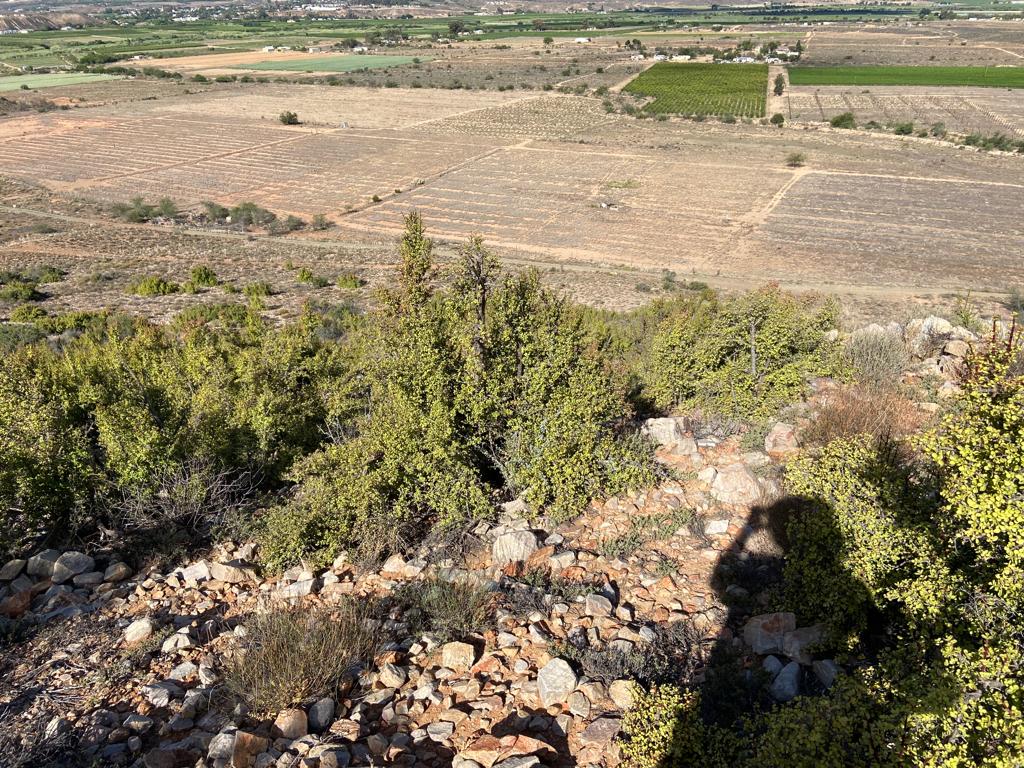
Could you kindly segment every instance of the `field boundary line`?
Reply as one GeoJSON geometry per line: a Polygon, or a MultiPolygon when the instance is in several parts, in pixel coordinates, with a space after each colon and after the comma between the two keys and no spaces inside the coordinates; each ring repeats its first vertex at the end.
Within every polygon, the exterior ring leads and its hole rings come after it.
{"type": "Polygon", "coordinates": [[[838,176],[875,178],[902,181],[914,181],[977,185],[1020,189],[1024,189],[1024,184],[1019,183],[944,177],[930,177],[849,171],[816,169],[807,169],[806,175],[812,174],[838,176]]]}

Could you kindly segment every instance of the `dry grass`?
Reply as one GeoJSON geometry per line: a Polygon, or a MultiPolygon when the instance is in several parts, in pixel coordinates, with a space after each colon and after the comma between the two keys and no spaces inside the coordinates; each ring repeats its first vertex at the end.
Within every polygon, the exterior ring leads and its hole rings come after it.
{"type": "Polygon", "coordinates": [[[866,434],[880,441],[893,440],[915,432],[921,427],[925,417],[919,408],[903,394],[894,390],[865,386],[856,386],[837,391],[823,404],[813,422],[802,434],[804,442],[811,445],[824,445],[836,439],[866,434]]]}
{"type": "Polygon", "coordinates": [[[274,610],[254,615],[246,624],[247,633],[227,669],[226,680],[229,690],[247,704],[256,713],[271,715],[287,707],[312,697],[332,693],[343,676],[361,662],[370,661],[379,644],[379,636],[371,614],[372,608],[366,601],[346,600],[336,607],[316,610],[300,607],[274,610]]]}
{"type": "Polygon", "coordinates": [[[492,617],[493,595],[485,589],[467,581],[444,581],[439,578],[410,583],[396,592],[396,600],[404,607],[404,617],[414,634],[430,633],[441,643],[464,639],[471,635],[483,632],[490,626],[492,617]]]}

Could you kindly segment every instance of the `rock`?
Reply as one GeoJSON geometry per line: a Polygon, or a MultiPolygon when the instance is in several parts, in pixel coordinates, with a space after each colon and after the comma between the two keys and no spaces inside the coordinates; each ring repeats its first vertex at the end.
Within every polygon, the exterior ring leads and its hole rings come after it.
{"type": "Polygon", "coordinates": [[[26,571],[28,575],[40,578],[49,578],[53,572],[54,565],[61,554],[58,550],[48,549],[29,558],[26,565],[26,571]]]}
{"type": "Polygon", "coordinates": [[[12,581],[19,575],[26,564],[26,560],[22,559],[12,559],[4,564],[0,571],[0,581],[12,581]]]}
{"type": "Polygon", "coordinates": [[[184,650],[190,648],[195,647],[196,643],[189,635],[187,629],[171,635],[165,639],[161,646],[161,652],[165,654],[169,654],[179,650],[184,650]]]}
{"type": "Polygon", "coordinates": [[[581,736],[581,740],[583,744],[592,745],[610,745],[621,730],[621,720],[616,717],[604,716],[595,720],[586,728],[581,736]]]}
{"type": "Polygon", "coordinates": [[[197,675],[198,669],[197,665],[189,661],[185,661],[173,668],[168,675],[170,679],[178,681],[184,681],[189,680],[197,675]]]}
{"type": "Polygon", "coordinates": [[[762,669],[774,679],[781,671],[784,665],[775,655],[768,655],[762,662],[762,669]]]}
{"type": "Polygon", "coordinates": [[[124,631],[124,638],[127,644],[134,644],[145,640],[152,636],[155,629],[155,625],[151,619],[147,617],[132,622],[124,631]]]}
{"type": "Polygon", "coordinates": [[[271,731],[273,736],[295,740],[308,734],[308,720],[305,711],[299,708],[290,708],[282,711],[274,720],[271,731]]]}
{"type": "Polygon", "coordinates": [[[799,448],[795,426],[784,422],[778,422],[772,426],[765,439],[764,447],[766,453],[774,459],[783,458],[797,452],[799,448]]]}
{"type": "Polygon", "coordinates": [[[757,501],[761,495],[761,489],[757,479],[749,469],[741,463],[735,463],[718,470],[711,485],[711,494],[718,500],[726,504],[739,505],[749,505],[757,501]]]}
{"type": "Polygon", "coordinates": [[[17,619],[27,612],[31,606],[32,598],[32,590],[24,589],[0,601],[0,615],[12,619],[17,619]]]}
{"type": "Polygon", "coordinates": [[[98,571],[93,571],[80,574],[73,577],[72,582],[76,587],[81,587],[96,586],[103,583],[103,573],[98,571]]]}
{"type": "Polygon", "coordinates": [[[772,697],[779,702],[787,702],[798,696],[800,689],[800,665],[796,662],[790,662],[780,671],[771,685],[769,691],[772,697]]]}
{"type": "Polygon", "coordinates": [[[717,519],[715,520],[710,520],[705,523],[704,532],[708,535],[723,535],[727,533],[730,523],[730,519],[717,519]]]}
{"type": "Polygon", "coordinates": [[[697,444],[693,438],[686,434],[685,427],[685,420],[671,417],[664,418],[653,418],[646,420],[641,430],[641,434],[649,438],[657,447],[666,449],[673,454],[685,456],[694,456],[698,454],[697,444]]]}
{"type": "Polygon", "coordinates": [[[181,688],[171,681],[164,681],[144,686],[141,691],[146,700],[155,707],[160,708],[167,707],[172,699],[182,696],[183,692],[181,688]]]}
{"type": "Polygon", "coordinates": [[[128,579],[132,574],[132,569],[126,564],[122,562],[116,562],[108,566],[103,573],[103,581],[106,583],[117,583],[128,579]]]}
{"type": "Polygon", "coordinates": [[[472,645],[460,642],[452,642],[445,644],[442,648],[442,665],[450,669],[458,671],[468,670],[474,664],[476,651],[472,645]]]}
{"type": "Polygon", "coordinates": [[[569,695],[575,688],[577,684],[577,676],[565,660],[556,658],[548,662],[540,671],[537,679],[538,693],[544,706],[548,707],[566,701],[569,695]]]}
{"type": "Polygon", "coordinates": [[[317,734],[323,733],[330,727],[334,720],[335,710],[335,701],[329,697],[324,697],[317,700],[309,709],[307,719],[309,732],[317,734]]]}
{"type": "Polygon", "coordinates": [[[182,578],[187,582],[201,582],[211,579],[210,564],[205,560],[201,560],[184,567],[181,572],[182,578]]]}
{"type": "Polygon", "coordinates": [[[755,653],[762,654],[782,653],[785,634],[796,629],[796,619],[795,614],[788,612],[757,615],[748,620],[743,630],[743,641],[752,648],[755,653]]]}
{"type": "Polygon", "coordinates": [[[523,756],[515,756],[501,761],[493,766],[493,768],[533,768],[541,765],[539,758],[533,755],[525,755],[523,756]]]}
{"type": "Polygon", "coordinates": [[[592,617],[606,617],[612,614],[613,607],[611,602],[607,597],[597,594],[591,594],[586,596],[585,601],[585,615],[592,617]]]}
{"type": "Polygon", "coordinates": [[[812,669],[819,682],[827,689],[831,688],[839,672],[839,668],[835,661],[831,659],[813,661],[812,669]]]}
{"type": "Polygon", "coordinates": [[[256,580],[255,572],[253,567],[243,561],[237,560],[224,563],[211,562],[208,568],[213,579],[229,584],[234,584],[243,583],[256,580]]]}
{"type": "Polygon", "coordinates": [[[54,562],[51,577],[53,583],[60,584],[65,582],[77,575],[94,569],[95,563],[93,558],[83,553],[75,551],[69,551],[64,553],[54,562]]]}
{"type": "Polygon", "coordinates": [[[906,334],[908,345],[912,354],[919,359],[923,359],[929,356],[939,347],[943,346],[943,340],[951,336],[955,327],[947,320],[934,316],[930,316],[922,320],[913,320],[907,325],[906,334]]]}
{"type": "Polygon", "coordinates": [[[232,760],[232,766],[248,766],[255,756],[265,752],[268,747],[268,740],[264,737],[240,730],[235,733],[232,760]]]}
{"type": "Polygon", "coordinates": [[[454,723],[441,721],[438,721],[427,726],[426,730],[429,738],[433,741],[438,743],[442,743],[451,738],[454,732],[454,723]]]}
{"type": "Polygon", "coordinates": [[[634,685],[632,681],[623,679],[611,682],[608,688],[608,695],[618,708],[622,710],[626,710],[632,706],[634,695],[633,693],[634,685]]]}
{"type": "Polygon", "coordinates": [[[304,579],[280,587],[274,590],[273,594],[275,598],[283,600],[292,600],[301,598],[309,595],[314,591],[315,583],[315,579],[304,579]]]}
{"type": "Polygon", "coordinates": [[[960,359],[967,357],[971,350],[971,346],[968,342],[958,339],[954,339],[946,343],[943,349],[943,354],[960,359]]]}
{"type": "Polygon", "coordinates": [[[806,665],[811,663],[810,649],[816,644],[820,643],[824,636],[824,627],[820,625],[801,628],[784,633],[782,652],[791,659],[806,665]]]}
{"type": "Polygon", "coordinates": [[[492,544],[492,557],[495,565],[503,566],[509,563],[524,561],[539,548],[537,538],[531,531],[525,530],[509,531],[498,536],[492,544]]]}
{"type": "Polygon", "coordinates": [[[380,668],[378,679],[384,686],[391,688],[400,688],[407,680],[408,676],[404,669],[392,663],[383,663],[380,668]]]}
{"type": "Polygon", "coordinates": [[[227,732],[217,733],[210,742],[207,752],[207,758],[210,760],[229,760],[233,757],[234,751],[235,733],[233,730],[227,732]]]}

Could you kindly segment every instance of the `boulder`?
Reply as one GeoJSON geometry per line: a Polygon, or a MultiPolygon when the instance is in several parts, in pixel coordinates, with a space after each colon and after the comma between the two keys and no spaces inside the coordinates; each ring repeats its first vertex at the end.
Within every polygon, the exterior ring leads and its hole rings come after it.
{"type": "Polygon", "coordinates": [[[117,583],[125,580],[132,575],[132,569],[126,564],[122,562],[116,562],[109,565],[105,570],[103,574],[103,581],[107,583],[117,583]]]}
{"type": "Polygon", "coordinates": [[[25,559],[14,559],[5,563],[0,569],[0,581],[12,581],[20,574],[26,563],[25,559]]]}
{"type": "Polygon", "coordinates": [[[734,505],[749,505],[757,501],[761,496],[761,488],[756,478],[748,468],[740,462],[719,469],[711,484],[711,495],[723,503],[734,505]]]}
{"type": "Polygon", "coordinates": [[[53,573],[54,565],[61,554],[58,550],[48,549],[33,556],[28,559],[26,569],[28,575],[40,578],[49,578],[53,573]]]}
{"type": "Polygon", "coordinates": [[[611,615],[613,608],[611,601],[605,596],[597,594],[591,594],[586,596],[585,601],[585,614],[590,617],[606,617],[611,615]]]}
{"type": "Polygon", "coordinates": [[[492,557],[495,565],[502,566],[515,562],[525,561],[539,548],[536,535],[530,530],[509,531],[498,536],[492,544],[492,557]]]}
{"type": "Polygon", "coordinates": [[[778,422],[772,426],[765,439],[764,448],[766,453],[773,458],[777,459],[784,458],[798,451],[798,443],[795,425],[782,422],[778,422]]]}
{"type": "Polygon", "coordinates": [[[213,562],[209,563],[209,571],[213,579],[229,584],[234,584],[243,583],[256,580],[255,569],[249,564],[240,560],[235,560],[225,563],[221,563],[213,562]]]}
{"type": "Polygon", "coordinates": [[[782,653],[784,649],[783,644],[786,633],[796,630],[796,615],[788,611],[755,616],[748,620],[743,630],[743,641],[752,648],[755,653],[762,654],[782,653]]]}
{"type": "Polygon", "coordinates": [[[309,731],[318,734],[325,732],[330,727],[334,720],[335,710],[335,701],[329,697],[324,697],[319,699],[310,706],[307,718],[309,731]]]}
{"type": "Polygon", "coordinates": [[[75,575],[94,570],[95,562],[93,558],[83,553],[75,551],[68,551],[59,556],[53,565],[51,576],[53,583],[60,584],[72,579],[75,575]]]}
{"type": "Polygon", "coordinates": [[[581,742],[586,745],[610,745],[621,730],[621,721],[618,717],[604,716],[596,719],[585,729],[581,736],[581,742]]]}
{"type": "Polygon", "coordinates": [[[305,711],[299,708],[292,708],[281,711],[275,719],[271,728],[273,736],[293,740],[308,735],[308,720],[305,711]]]}
{"type": "Polygon", "coordinates": [[[820,643],[824,636],[824,628],[821,624],[812,626],[800,628],[784,633],[782,652],[791,659],[805,665],[811,663],[811,655],[810,651],[815,644],[820,643]]]}
{"type": "Polygon", "coordinates": [[[124,638],[126,643],[130,644],[134,644],[145,640],[152,636],[155,628],[153,621],[150,618],[146,617],[134,621],[124,630],[124,638]]]}
{"type": "Polygon", "coordinates": [[[575,673],[565,660],[556,658],[548,662],[540,671],[537,678],[538,688],[538,693],[544,706],[546,707],[565,702],[576,687],[578,679],[575,673]]]}
{"type": "Polygon", "coordinates": [[[474,647],[468,643],[458,642],[449,642],[442,647],[442,665],[450,669],[458,671],[466,671],[474,664],[476,651],[474,647]]]}
{"type": "Polygon", "coordinates": [[[778,674],[769,689],[770,695],[778,702],[788,702],[800,694],[800,678],[801,672],[800,665],[796,662],[789,662],[778,674]]]}
{"type": "Polygon", "coordinates": [[[826,689],[830,689],[839,673],[839,668],[835,661],[831,659],[814,661],[812,665],[812,670],[819,681],[826,689]]]}
{"type": "Polygon", "coordinates": [[[646,419],[640,433],[649,438],[658,448],[662,448],[675,455],[692,457],[698,455],[698,449],[696,441],[685,432],[685,420],[679,418],[668,417],[646,419]]]}
{"type": "Polygon", "coordinates": [[[626,710],[632,706],[633,700],[634,683],[630,680],[620,679],[610,683],[608,687],[608,694],[611,699],[619,709],[626,710]]]}

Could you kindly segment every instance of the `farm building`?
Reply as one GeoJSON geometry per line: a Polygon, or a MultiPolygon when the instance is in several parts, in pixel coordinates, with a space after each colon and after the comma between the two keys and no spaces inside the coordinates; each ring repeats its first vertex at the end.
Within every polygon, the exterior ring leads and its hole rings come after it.
{"type": "Polygon", "coordinates": [[[577,37],[574,42],[580,44],[584,44],[591,43],[592,39],[589,37],[577,37]]]}

